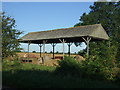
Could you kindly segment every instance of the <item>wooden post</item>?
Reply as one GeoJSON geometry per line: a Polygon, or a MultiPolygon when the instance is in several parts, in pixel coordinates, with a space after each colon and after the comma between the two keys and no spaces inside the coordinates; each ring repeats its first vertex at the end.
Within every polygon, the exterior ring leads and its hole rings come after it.
{"type": "Polygon", "coordinates": [[[87,45],[87,58],[89,58],[89,43],[91,39],[91,37],[87,37],[87,41],[84,37],[82,37],[85,41],[87,45]]]}
{"type": "Polygon", "coordinates": [[[44,58],[43,58],[45,55],[45,45],[47,41],[48,40],[44,41],[46,40],[43,40],[43,53],[42,62],[44,65],[44,58]]]}
{"type": "Polygon", "coordinates": [[[29,58],[29,49],[30,41],[28,41],[28,60],[29,58]]]}
{"type": "Polygon", "coordinates": [[[53,47],[53,60],[54,58],[54,49],[57,43],[51,43],[51,44],[53,47]]]}
{"type": "MultiPolygon", "coordinates": [[[[89,41],[87,39],[86,44],[87,42],[87,58],[89,58],[89,41]]],[[[88,39],[88,37],[86,38],[88,39]]]]}
{"type": "Polygon", "coordinates": [[[63,39],[64,40],[59,39],[61,43],[62,41],[63,45],[63,60],[64,58],[64,45],[66,41],[63,39]]]}
{"type": "Polygon", "coordinates": [[[43,41],[43,55],[45,52],[45,41],[43,41]]]}
{"type": "Polygon", "coordinates": [[[41,49],[43,45],[42,44],[38,44],[40,49],[40,58],[41,56],[41,49]]]}
{"type": "Polygon", "coordinates": [[[70,46],[73,44],[71,43],[66,44],[68,45],[68,54],[70,57],[70,46]]]}
{"type": "Polygon", "coordinates": [[[48,40],[44,41],[46,40],[43,40],[43,53],[45,56],[45,45],[47,41],[48,40]]]}
{"type": "Polygon", "coordinates": [[[40,58],[41,56],[41,50],[42,46],[40,46],[40,58]]]}
{"type": "Polygon", "coordinates": [[[63,60],[64,58],[64,45],[65,43],[63,38],[63,40],[63,60]]]}

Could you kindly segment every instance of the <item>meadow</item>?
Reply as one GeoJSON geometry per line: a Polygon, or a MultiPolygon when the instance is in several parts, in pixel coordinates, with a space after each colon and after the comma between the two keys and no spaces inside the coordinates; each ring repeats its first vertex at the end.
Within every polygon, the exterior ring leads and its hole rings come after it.
{"type": "Polygon", "coordinates": [[[5,62],[3,63],[2,80],[3,85],[7,86],[11,88],[31,88],[29,89],[36,88],[119,88],[119,85],[117,85],[111,82],[105,81],[94,80],[85,78],[81,78],[69,75],[64,75],[64,76],[60,74],[56,74],[55,71],[57,67],[53,66],[48,66],[32,64],[26,63],[22,64],[14,61],[15,62],[5,62]]]}

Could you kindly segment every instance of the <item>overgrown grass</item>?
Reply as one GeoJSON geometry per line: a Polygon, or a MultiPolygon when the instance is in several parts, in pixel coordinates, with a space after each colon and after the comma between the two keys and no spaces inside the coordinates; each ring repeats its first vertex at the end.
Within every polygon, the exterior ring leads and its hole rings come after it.
{"type": "Polygon", "coordinates": [[[59,74],[60,75],[56,75],[54,72],[56,69],[56,67],[44,66],[32,64],[18,64],[18,67],[15,62],[14,64],[8,63],[10,64],[5,64],[7,65],[2,67],[4,67],[3,70],[3,85],[4,85],[15,88],[115,88],[120,86],[113,84],[109,82],[94,80],[89,79],[85,79],[67,75],[68,76],[63,76],[59,74]]]}

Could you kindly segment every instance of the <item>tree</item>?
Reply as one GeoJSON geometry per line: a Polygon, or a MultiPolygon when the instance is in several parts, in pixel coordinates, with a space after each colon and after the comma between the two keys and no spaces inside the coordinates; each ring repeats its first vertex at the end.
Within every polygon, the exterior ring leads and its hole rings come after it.
{"type": "Polygon", "coordinates": [[[78,51],[78,55],[80,55],[84,57],[86,53],[87,49],[83,49],[83,50],[78,51]]]}
{"type": "Polygon", "coordinates": [[[50,53],[53,53],[51,50],[50,53]]]}
{"type": "Polygon", "coordinates": [[[56,51],[56,55],[57,54],[60,52],[56,51]]]}
{"type": "Polygon", "coordinates": [[[96,56],[100,56],[101,58],[103,57],[107,59],[111,59],[115,60],[114,59],[119,57],[120,59],[120,55],[118,55],[116,54],[120,52],[120,51],[118,47],[120,47],[120,38],[117,37],[120,37],[120,16],[119,18],[120,12],[120,2],[94,2],[94,5],[90,6],[91,11],[88,14],[84,13],[83,14],[80,18],[80,22],[74,25],[77,26],[86,25],[97,24],[101,24],[108,34],[110,38],[109,41],[95,42],[91,42],[90,45],[90,54],[96,56]]]}
{"type": "Polygon", "coordinates": [[[2,13],[0,16],[2,19],[2,57],[4,58],[15,54],[15,52],[20,50],[20,46],[19,48],[20,45],[18,41],[19,36],[22,32],[18,30],[15,29],[15,27],[16,27],[14,18],[13,18],[9,16],[5,15],[5,13],[2,13]]]}
{"type": "Polygon", "coordinates": [[[36,51],[31,51],[34,53],[36,53],[36,51]]]}

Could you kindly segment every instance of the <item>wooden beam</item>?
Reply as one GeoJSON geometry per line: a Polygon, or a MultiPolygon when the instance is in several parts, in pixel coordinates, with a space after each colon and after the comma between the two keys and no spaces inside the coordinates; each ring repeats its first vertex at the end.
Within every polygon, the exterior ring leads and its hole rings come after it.
{"type": "Polygon", "coordinates": [[[28,60],[29,58],[29,49],[30,41],[28,41],[28,60]]]}
{"type": "Polygon", "coordinates": [[[38,44],[38,45],[40,49],[40,58],[41,56],[41,49],[43,45],[42,44],[38,44]]]}
{"type": "Polygon", "coordinates": [[[71,43],[66,44],[68,45],[68,54],[70,57],[70,46],[73,44],[71,43]]]}
{"type": "Polygon", "coordinates": [[[87,37],[87,39],[86,39],[83,37],[82,37],[86,43],[87,45],[87,58],[89,58],[89,43],[91,39],[91,37],[87,37]]]}
{"type": "MultiPolygon", "coordinates": [[[[43,40],[43,56],[45,56],[45,45],[47,41],[48,40],[43,40]]],[[[42,62],[44,65],[44,58],[42,56],[42,62]]]]}
{"type": "Polygon", "coordinates": [[[45,45],[47,42],[47,40],[43,40],[43,52],[45,55],[45,45]]]}
{"type": "Polygon", "coordinates": [[[64,39],[60,40],[62,39],[59,39],[62,44],[63,42],[63,60],[64,58],[64,52],[65,54],[64,50],[65,52],[64,48],[64,45],[66,41],[64,39]]]}
{"type": "Polygon", "coordinates": [[[54,58],[54,49],[57,43],[51,43],[51,44],[53,48],[53,60],[54,58]]]}

